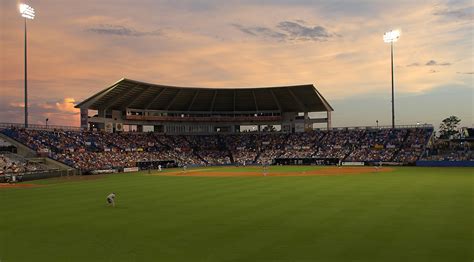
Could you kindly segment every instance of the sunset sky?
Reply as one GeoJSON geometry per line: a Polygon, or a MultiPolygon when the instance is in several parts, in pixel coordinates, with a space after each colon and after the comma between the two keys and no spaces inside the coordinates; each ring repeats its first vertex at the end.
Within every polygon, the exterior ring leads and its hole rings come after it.
{"type": "MultiPolygon", "coordinates": [[[[29,80],[30,122],[43,124],[46,117],[52,125],[79,125],[79,114],[74,105],[123,77],[151,83],[180,86],[229,87],[248,87],[314,84],[334,108],[333,126],[360,126],[391,123],[390,45],[382,42],[383,33],[391,29],[402,29],[401,39],[395,45],[396,124],[430,123],[438,126],[442,119],[454,114],[462,119],[462,126],[473,126],[474,83],[473,35],[474,0],[393,1],[317,0],[227,1],[209,0],[132,0],[85,0],[79,1],[63,0],[33,1],[26,2],[34,7],[37,13],[35,20],[28,22],[29,80]]],[[[23,122],[23,21],[18,12],[18,1],[0,0],[0,122],[23,122]]]]}

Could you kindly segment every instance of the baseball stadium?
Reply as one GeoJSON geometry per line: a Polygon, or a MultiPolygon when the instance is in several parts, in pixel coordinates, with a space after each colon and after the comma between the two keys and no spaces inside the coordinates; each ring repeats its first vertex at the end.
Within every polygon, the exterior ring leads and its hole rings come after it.
{"type": "MultiPolygon", "coordinates": [[[[468,150],[467,160],[458,150],[434,150],[433,125],[336,128],[331,127],[331,114],[334,110],[314,85],[228,89],[166,86],[122,79],[76,105],[81,111],[81,128],[54,126],[3,124],[1,128],[3,179],[0,189],[3,217],[1,255],[8,261],[240,261],[468,261],[472,255],[472,222],[473,154],[468,150]],[[105,195],[114,192],[113,207],[106,205],[105,195]],[[458,153],[456,161],[444,160],[458,153]],[[312,117],[319,112],[323,117],[312,117]]],[[[467,128],[465,138],[450,143],[472,147],[473,130],[467,128]]]]}
{"type": "Polygon", "coordinates": [[[0,10],[0,160],[0,262],[47,261],[284,262],[472,262],[474,258],[474,177],[473,74],[472,44],[474,3],[466,0],[446,1],[297,1],[289,0],[267,1],[80,1],[29,1],[36,3],[2,2],[0,10]]]}

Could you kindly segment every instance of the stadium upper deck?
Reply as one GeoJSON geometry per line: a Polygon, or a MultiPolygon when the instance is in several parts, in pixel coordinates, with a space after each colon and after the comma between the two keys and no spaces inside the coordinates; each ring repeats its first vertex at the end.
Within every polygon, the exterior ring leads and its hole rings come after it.
{"type": "Polygon", "coordinates": [[[327,128],[331,128],[331,113],[333,109],[326,100],[313,85],[305,85],[274,87],[246,88],[214,88],[180,87],[151,84],[128,79],[121,79],[116,83],[85,100],[75,107],[81,109],[81,128],[86,129],[92,129],[105,130],[110,132],[127,130],[150,131],[173,134],[180,133],[234,133],[239,131],[241,125],[254,125],[259,128],[269,125],[279,125],[284,132],[302,132],[312,128],[314,123],[327,123],[327,128]],[[310,118],[309,112],[326,112],[326,118],[310,118]],[[97,115],[89,117],[89,110],[97,110],[97,115]]]}

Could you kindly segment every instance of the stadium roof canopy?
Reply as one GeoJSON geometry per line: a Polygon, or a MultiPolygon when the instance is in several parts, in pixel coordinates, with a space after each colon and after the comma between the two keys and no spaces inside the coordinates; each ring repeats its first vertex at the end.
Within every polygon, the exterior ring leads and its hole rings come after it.
{"type": "Polygon", "coordinates": [[[80,103],[75,107],[96,110],[119,110],[132,109],[155,110],[186,112],[259,112],[268,111],[291,112],[314,112],[333,111],[333,109],[325,99],[312,84],[291,86],[246,88],[212,88],[167,86],[147,83],[123,78],[111,86],[97,93],[80,103]]]}

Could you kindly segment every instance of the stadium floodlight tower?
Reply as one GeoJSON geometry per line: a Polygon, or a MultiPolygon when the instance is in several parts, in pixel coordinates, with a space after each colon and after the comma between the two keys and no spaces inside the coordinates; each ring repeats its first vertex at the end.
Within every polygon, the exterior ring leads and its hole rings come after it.
{"type": "Polygon", "coordinates": [[[33,20],[35,16],[35,12],[33,8],[30,6],[26,4],[20,4],[19,6],[19,10],[21,15],[24,19],[24,75],[24,91],[25,95],[24,100],[24,111],[25,123],[24,121],[25,128],[28,128],[28,111],[27,80],[27,20],[33,20]]]}
{"type": "Polygon", "coordinates": [[[392,97],[392,128],[395,128],[395,115],[394,102],[394,78],[393,57],[393,43],[397,41],[400,37],[401,33],[400,30],[393,30],[386,32],[383,37],[384,42],[386,43],[390,43],[391,45],[391,77],[392,97]]]}

